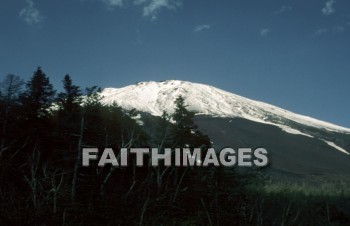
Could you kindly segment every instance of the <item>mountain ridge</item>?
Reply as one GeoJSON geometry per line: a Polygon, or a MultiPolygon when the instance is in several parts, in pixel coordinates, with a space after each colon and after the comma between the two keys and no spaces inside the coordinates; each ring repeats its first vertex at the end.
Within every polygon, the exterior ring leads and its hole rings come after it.
{"type": "Polygon", "coordinates": [[[270,170],[278,170],[274,172],[287,172],[306,175],[321,174],[336,174],[341,175],[349,172],[350,129],[302,115],[297,114],[275,106],[262,102],[249,99],[208,85],[177,80],[168,80],[159,82],[141,82],[121,88],[107,88],[102,91],[102,103],[107,105],[115,103],[127,110],[135,109],[139,114],[135,119],[151,133],[154,126],[164,110],[171,114],[175,108],[174,100],[180,95],[184,97],[185,102],[188,106],[187,109],[196,113],[194,119],[200,130],[209,136],[215,148],[231,147],[235,148],[244,147],[264,147],[270,151],[272,164],[270,170]]]}
{"type": "Polygon", "coordinates": [[[273,105],[243,97],[217,88],[212,86],[203,84],[177,80],[168,80],[159,82],[152,81],[146,82],[141,82],[120,88],[105,88],[102,92],[102,103],[107,104],[111,104],[115,102],[122,107],[129,110],[134,109],[151,114],[155,116],[161,116],[163,110],[172,113],[174,106],[173,102],[179,95],[183,96],[187,105],[189,110],[193,111],[197,114],[209,115],[213,117],[226,117],[231,118],[238,117],[243,118],[257,122],[274,125],[289,133],[311,136],[295,129],[290,124],[294,122],[304,125],[335,132],[346,133],[350,133],[350,128],[343,127],[307,116],[295,113],[273,105]]]}

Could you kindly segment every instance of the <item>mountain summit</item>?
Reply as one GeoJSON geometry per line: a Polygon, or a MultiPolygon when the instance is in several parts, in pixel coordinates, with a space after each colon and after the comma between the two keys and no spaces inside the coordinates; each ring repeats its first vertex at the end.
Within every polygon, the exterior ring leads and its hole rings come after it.
{"type": "Polygon", "coordinates": [[[257,122],[275,125],[283,129],[287,132],[298,133],[296,130],[291,128],[291,124],[296,123],[326,130],[346,133],[350,133],[350,129],[319,120],[306,116],[300,115],[266,103],[256,101],[233,94],[211,86],[202,84],[176,80],[169,80],[160,82],[142,82],[122,88],[105,88],[102,93],[104,97],[102,103],[109,104],[115,102],[122,107],[126,109],[135,109],[140,111],[149,113],[155,116],[161,116],[164,110],[171,113],[174,109],[174,101],[180,94],[184,97],[189,109],[197,114],[208,115],[216,117],[239,117],[257,122]]]}
{"type": "MultiPolygon", "coordinates": [[[[107,104],[116,103],[123,108],[128,110],[135,109],[140,112],[143,118],[161,116],[164,110],[171,114],[175,108],[174,101],[180,94],[184,98],[189,110],[195,112],[195,121],[201,131],[208,135],[213,143],[213,147],[217,148],[230,147],[234,148],[245,147],[263,147],[268,149],[271,155],[271,171],[279,175],[299,174],[303,175],[326,174],[347,174],[350,170],[350,129],[312,118],[294,113],[272,105],[239,96],[208,85],[176,80],[157,82],[142,82],[122,88],[107,88],[102,91],[102,103],[107,104]]],[[[149,128],[151,125],[146,122],[145,126],[149,128]]]]}

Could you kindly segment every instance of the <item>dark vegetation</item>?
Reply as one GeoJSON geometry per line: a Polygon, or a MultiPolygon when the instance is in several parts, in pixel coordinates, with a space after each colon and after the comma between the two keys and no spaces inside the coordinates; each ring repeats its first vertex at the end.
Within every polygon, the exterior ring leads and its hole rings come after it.
{"type": "Polygon", "coordinates": [[[160,151],[163,147],[207,147],[211,145],[209,137],[201,133],[193,121],[194,113],[187,111],[183,98],[177,97],[175,114],[169,115],[165,112],[153,127],[155,132],[151,134],[134,119],[137,112],[124,110],[117,105],[105,106],[101,104],[98,87],[89,87],[83,92],[80,87],[73,84],[69,74],[63,78],[64,92],[57,94],[46,75],[38,68],[30,80],[25,83],[18,76],[7,75],[1,83],[0,104],[0,225],[350,225],[350,198],[343,193],[336,196],[306,194],[281,190],[274,192],[256,189],[258,185],[255,179],[262,172],[251,172],[241,175],[231,168],[201,168],[136,166],[135,161],[131,158],[128,167],[97,167],[96,161],[89,167],[81,167],[81,153],[83,147],[113,148],[117,154],[121,147],[159,147],[160,151]],[[170,118],[175,123],[169,123],[170,118]]]}

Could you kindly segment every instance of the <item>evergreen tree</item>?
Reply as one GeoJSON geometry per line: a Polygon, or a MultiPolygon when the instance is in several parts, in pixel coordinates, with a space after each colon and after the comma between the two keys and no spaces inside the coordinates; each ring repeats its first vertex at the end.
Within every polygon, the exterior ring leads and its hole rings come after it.
{"type": "Polygon", "coordinates": [[[79,110],[81,101],[81,92],[79,86],[73,85],[71,77],[67,74],[66,76],[65,74],[63,81],[63,85],[65,92],[62,92],[58,94],[57,101],[60,107],[64,112],[69,113],[75,112],[79,110]]]}
{"type": "Polygon", "coordinates": [[[185,147],[210,147],[210,141],[208,136],[204,135],[198,130],[198,126],[194,123],[193,119],[194,117],[194,113],[186,109],[187,105],[185,105],[185,100],[181,95],[175,99],[175,111],[172,116],[172,118],[175,122],[173,126],[172,133],[172,138],[174,146],[182,148],[185,147]]]}
{"type": "Polygon", "coordinates": [[[68,150],[72,149],[71,145],[76,142],[76,136],[79,132],[81,117],[82,106],[81,105],[82,99],[82,95],[79,86],[73,85],[71,77],[68,74],[64,76],[63,83],[64,92],[59,93],[56,100],[56,103],[58,106],[56,121],[57,135],[63,143],[70,144],[68,150]]]}
{"type": "Polygon", "coordinates": [[[22,130],[17,136],[21,136],[23,140],[28,140],[29,143],[26,147],[22,154],[26,153],[27,155],[32,156],[36,152],[41,152],[36,156],[40,156],[40,162],[48,161],[52,156],[54,143],[52,142],[54,127],[52,116],[52,105],[55,99],[55,91],[52,84],[51,84],[48,76],[38,67],[31,79],[26,84],[26,88],[24,92],[20,97],[21,101],[19,126],[21,128],[27,128],[26,130],[22,130]]]}
{"type": "Polygon", "coordinates": [[[26,90],[22,97],[22,101],[23,105],[27,111],[27,116],[28,114],[29,119],[34,119],[42,117],[48,117],[50,111],[49,108],[52,104],[54,100],[55,95],[55,91],[52,84],[50,83],[49,79],[43,71],[38,67],[31,79],[27,82],[26,86],[26,90]]]}

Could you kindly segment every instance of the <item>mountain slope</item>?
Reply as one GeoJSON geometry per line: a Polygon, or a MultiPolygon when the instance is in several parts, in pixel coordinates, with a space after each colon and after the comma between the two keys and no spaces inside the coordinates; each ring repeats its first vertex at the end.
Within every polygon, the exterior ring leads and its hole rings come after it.
{"type": "Polygon", "coordinates": [[[266,148],[269,152],[271,166],[268,168],[275,172],[277,171],[284,174],[289,173],[301,175],[308,175],[333,174],[341,175],[350,174],[350,156],[346,155],[342,152],[323,141],[324,138],[335,142],[339,142],[339,146],[345,146],[349,151],[350,136],[330,132],[326,132],[314,135],[315,137],[309,137],[305,136],[287,133],[275,126],[256,122],[240,118],[229,119],[225,118],[212,118],[204,116],[199,116],[195,118],[195,122],[199,127],[200,130],[211,138],[214,147],[219,150],[225,147],[231,147],[235,149],[242,147],[249,147],[253,148],[262,147],[266,148]],[[314,138],[316,137],[322,137],[322,139],[314,138]]]}
{"type": "Polygon", "coordinates": [[[175,80],[159,82],[142,82],[122,88],[104,88],[102,103],[109,104],[115,103],[127,110],[135,109],[141,113],[145,128],[151,133],[154,126],[157,122],[156,118],[162,115],[163,110],[172,113],[175,107],[174,102],[179,95],[183,96],[187,105],[188,109],[196,113],[195,120],[201,131],[208,135],[213,142],[213,146],[219,149],[225,147],[237,148],[242,147],[264,147],[271,153],[271,166],[268,171],[281,175],[348,175],[350,171],[350,129],[291,112],[272,105],[242,97],[207,85],[175,80]]]}
{"type": "Polygon", "coordinates": [[[218,117],[239,117],[258,122],[276,125],[290,133],[300,133],[300,131],[293,129],[291,125],[293,122],[313,127],[337,132],[350,133],[350,129],[346,128],[305,116],[294,113],[272,105],[242,97],[216,88],[208,85],[175,80],[171,80],[160,82],[143,82],[118,89],[114,88],[107,88],[103,90],[102,95],[104,96],[103,103],[110,104],[115,101],[124,108],[129,109],[135,108],[140,111],[149,113],[156,116],[160,116],[164,110],[168,112],[172,112],[174,108],[174,100],[181,94],[188,105],[188,109],[197,113],[207,115],[218,117]]]}

